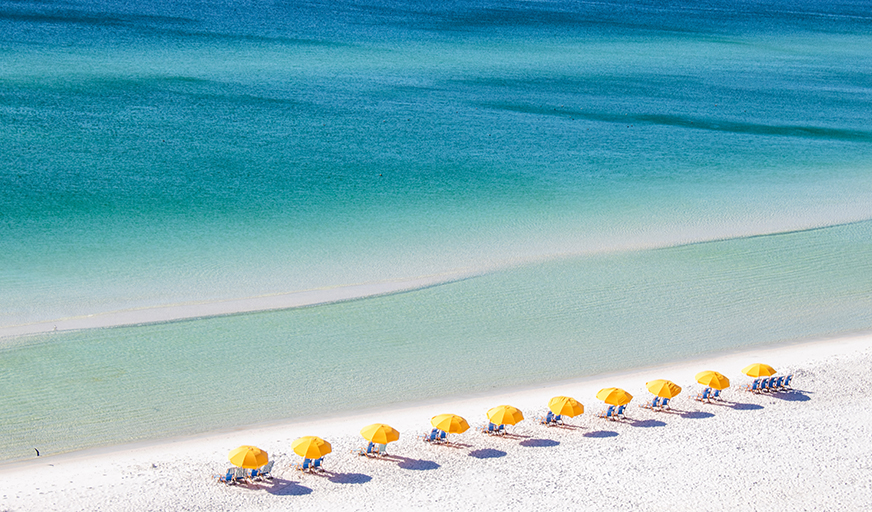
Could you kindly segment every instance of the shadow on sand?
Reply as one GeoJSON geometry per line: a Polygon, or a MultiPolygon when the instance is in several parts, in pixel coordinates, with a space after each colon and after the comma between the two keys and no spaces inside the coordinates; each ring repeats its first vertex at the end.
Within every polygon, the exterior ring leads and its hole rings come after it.
{"type": "Polygon", "coordinates": [[[327,477],[330,482],[340,484],[360,484],[368,482],[373,478],[368,475],[356,473],[334,473],[327,477]]]}
{"type": "Polygon", "coordinates": [[[680,414],[681,417],[687,419],[701,419],[714,417],[713,413],[701,411],[687,411],[680,414]]]}
{"type": "Polygon", "coordinates": [[[279,496],[297,496],[310,494],[314,491],[308,487],[300,485],[298,482],[274,478],[269,485],[263,487],[268,493],[279,496]]]}
{"type": "Polygon", "coordinates": [[[791,391],[784,391],[772,393],[768,395],[785,401],[798,402],[810,401],[811,397],[804,392],[796,390],[791,391]]]}
{"type": "Polygon", "coordinates": [[[560,443],[557,441],[549,439],[528,439],[519,443],[520,446],[529,447],[550,447],[559,445],[560,443]]]}
{"type": "Polygon", "coordinates": [[[735,410],[759,410],[764,408],[762,405],[749,403],[740,403],[736,402],[728,405],[735,410]]]}
{"type": "Polygon", "coordinates": [[[402,469],[420,471],[434,470],[439,468],[441,465],[433,461],[407,458],[405,457],[396,457],[396,459],[401,459],[397,465],[402,469]]]}
{"type": "Polygon", "coordinates": [[[650,419],[644,420],[639,421],[629,420],[629,423],[634,427],[646,428],[657,427],[662,427],[668,425],[664,422],[659,420],[650,419]]]}
{"type": "Polygon", "coordinates": [[[587,432],[583,434],[584,437],[597,438],[604,438],[615,437],[619,435],[618,432],[612,431],[598,430],[600,431],[587,432]]]}
{"type": "Polygon", "coordinates": [[[480,449],[469,452],[469,456],[479,459],[499,458],[507,455],[507,452],[494,449],[486,448],[484,449],[480,449]]]}

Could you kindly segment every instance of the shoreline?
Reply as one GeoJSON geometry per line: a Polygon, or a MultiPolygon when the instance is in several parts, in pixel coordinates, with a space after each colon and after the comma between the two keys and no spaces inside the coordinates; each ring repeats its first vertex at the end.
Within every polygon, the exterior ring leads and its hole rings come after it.
{"type": "MultiPolygon", "coordinates": [[[[653,468],[687,461],[670,459],[670,451],[690,450],[693,456],[707,457],[705,450],[717,451],[737,435],[743,444],[752,441],[765,450],[768,437],[801,431],[803,440],[819,435],[840,437],[852,429],[868,429],[863,413],[852,419],[832,412],[833,400],[862,413],[872,394],[864,389],[850,389],[850,399],[827,393],[818,387],[855,388],[852,374],[865,372],[872,357],[872,332],[829,338],[793,341],[570,381],[431,401],[419,404],[356,412],[344,417],[318,418],[196,436],[111,446],[0,464],[0,473],[9,486],[0,497],[0,508],[58,510],[87,509],[125,497],[136,496],[141,509],[165,509],[193,499],[194,508],[272,510],[296,504],[321,504],[345,510],[402,508],[406,477],[414,479],[437,470],[440,497],[416,503],[420,507],[461,503],[469,497],[458,486],[475,484],[470,475],[476,464],[495,465],[497,476],[485,478],[484,495],[515,485],[513,479],[521,478],[525,486],[556,470],[553,462],[581,451],[611,449],[622,462],[652,458],[653,468]],[[265,449],[276,462],[275,479],[271,484],[229,487],[211,481],[210,476],[227,468],[226,453],[240,444],[253,444],[265,449]],[[754,362],[766,362],[782,372],[795,372],[794,392],[756,395],[736,390],[743,382],[752,380],[740,374],[740,368],[754,362]],[[288,467],[300,459],[290,451],[290,441],[304,435],[317,435],[333,443],[333,453],[324,460],[333,477],[302,474],[288,467]],[[357,431],[372,422],[386,422],[401,431],[401,440],[390,445],[393,463],[357,457],[348,452],[366,444],[357,431]],[[473,429],[454,437],[457,449],[426,445],[415,438],[429,429],[429,418],[444,411],[464,415],[473,429]],[[545,412],[546,399],[556,395],[573,396],[586,406],[584,414],[569,421],[573,428],[561,429],[540,426],[531,418],[545,412]],[[527,420],[509,430],[515,437],[504,439],[488,437],[473,430],[484,423],[486,409],[505,403],[521,408],[527,420]],[[643,382],[666,377],[684,388],[674,403],[677,414],[651,412],[638,407],[648,396],[643,382]],[[605,386],[622,387],[634,395],[626,422],[612,422],[595,417],[603,405],[592,395],[605,386]],[[703,387],[693,382],[693,374],[710,368],[732,379],[726,398],[731,407],[689,400],[703,387]],[[773,422],[770,430],[749,429],[743,417],[755,416],[768,424],[774,414],[788,422],[785,427],[773,422]],[[367,506],[353,497],[361,493],[379,496],[367,506]],[[817,374],[841,365],[844,369],[818,378],[817,374]],[[834,429],[832,422],[845,422],[847,430],[834,429]],[[656,449],[648,446],[656,433],[656,449]]],[[[809,456],[801,450],[827,448],[816,443],[799,443],[798,454],[783,452],[765,466],[779,474],[781,462],[809,456]]],[[[602,467],[566,463],[559,472],[570,468],[590,478],[602,467]]],[[[654,500],[660,507],[630,499],[625,507],[660,510],[667,502],[654,500]]],[[[738,487],[750,485],[754,473],[739,473],[738,487]]],[[[868,485],[859,498],[872,498],[868,485]]],[[[535,495],[518,503],[533,504],[535,495]]]]}
{"type": "MultiPolygon", "coordinates": [[[[736,365],[735,358],[748,358],[755,354],[765,358],[770,352],[794,364],[800,357],[782,353],[796,346],[804,355],[821,355],[828,346],[861,344],[867,343],[872,347],[872,330],[809,339],[781,341],[754,347],[743,347],[679,359],[654,365],[607,372],[575,378],[459,394],[428,398],[413,406],[406,401],[382,406],[348,410],[320,417],[313,416],[261,422],[244,427],[234,427],[175,437],[147,439],[51,454],[43,454],[39,457],[0,461],[0,472],[11,466],[42,462],[52,458],[74,459],[98,457],[132,450],[147,449],[178,443],[206,441],[232,435],[243,435],[247,432],[263,432],[291,429],[308,425],[334,431],[333,423],[348,424],[354,417],[366,422],[385,415],[401,417],[424,410],[444,408],[457,404],[474,404],[514,398],[530,402],[529,396],[546,397],[536,406],[544,413],[546,400],[566,388],[578,388],[587,389],[594,385],[624,387],[629,390],[640,377],[661,371],[669,373],[677,372],[686,378],[686,384],[670,378],[686,389],[687,385],[699,386],[692,379],[698,365],[727,363],[736,365]]],[[[592,395],[585,399],[575,397],[585,405],[588,414],[587,404],[601,405],[592,395]]],[[[632,391],[634,403],[638,402],[640,393],[632,391]]],[[[735,375],[726,374],[732,381],[735,375]]],[[[480,414],[482,423],[487,421],[480,414]]],[[[337,430],[336,435],[345,435],[337,430]]],[[[472,418],[467,418],[472,426],[472,418]]],[[[428,427],[424,421],[422,428],[428,427]]]]}

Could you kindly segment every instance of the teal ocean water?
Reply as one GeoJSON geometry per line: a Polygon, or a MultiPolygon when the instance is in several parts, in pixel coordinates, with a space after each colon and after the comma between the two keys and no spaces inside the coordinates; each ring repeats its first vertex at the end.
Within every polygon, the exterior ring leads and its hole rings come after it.
{"type": "Polygon", "coordinates": [[[0,459],[30,457],[34,445],[47,453],[316,415],[324,412],[576,377],[740,347],[872,329],[872,5],[866,2],[709,1],[504,2],[465,0],[428,5],[403,1],[275,2],[0,2],[0,329],[73,318],[316,290],[327,296],[340,287],[462,272],[470,278],[402,293],[306,308],[172,322],[0,338],[0,459]],[[378,393],[387,381],[398,392],[378,393]]]}

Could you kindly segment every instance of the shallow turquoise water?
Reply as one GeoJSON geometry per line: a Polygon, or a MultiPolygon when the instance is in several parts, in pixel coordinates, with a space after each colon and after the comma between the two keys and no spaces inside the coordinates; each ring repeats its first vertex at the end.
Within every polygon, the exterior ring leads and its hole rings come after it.
{"type": "Polygon", "coordinates": [[[568,377],[738,346],[869,328],[868,219],[872,218],[872,78],[872,9],[864,2],[538,2],[458,1],[425,6],[402,1],[280,2],[12,2],[0,2],[0,327],[141,308],[257,296],[466,270],[481,277],[403,294],[315,308],[165,324],[2,339],[4,452],[19,458],[35,444],[52,451],[224,427],[259,421],[319,413],[331,389],[330,406],[364,406],[369,383],[361,361],[371,361],[404,390],[388,402],[568,377]],[[246,384],[233,367],[241,359],[267,365],[264,380],[298,393],[255,397],[249,407],[234,395],[246,384]],[[448,369],[456,386],[433,388],[422,378],[448,369]],[[446,362],[409,374],[412,363],[437,356],[446,362]],[[523,364],[515,379],[495,378],[506,365],[523,364]],[[573,353],[556,367],[544,354],[573,353]],[[314,372],[304,370],[305,357],[323,362],[314,372]],[[803,229],[771,238],[752,235],[803,229]],[[669,247],[714,238],[722,242],[669,247]]]}
{"type": "Polygon", "coordinates": [[[20,339],[0,350],[3,422],[0,443],[6,458],[27,457],[34,445],[46,453],[136,439],[187,434],[269,420],[286,419],[581,376],[663,362],[738,347],[835,334],[872,328],[872,221],[811,231],[706,243],[664,249],[574,258],[531,265],[416,291],[324,306],[152,325],[41,335],[20,339]]]}

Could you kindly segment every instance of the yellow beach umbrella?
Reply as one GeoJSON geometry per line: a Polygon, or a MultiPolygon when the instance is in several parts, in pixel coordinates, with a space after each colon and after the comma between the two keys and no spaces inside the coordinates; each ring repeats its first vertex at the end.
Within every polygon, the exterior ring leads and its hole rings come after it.
{"type": "Polygon", "coordinates": [[[556,396],[549,400],[548,405],[549,408],[554,414],[564,416],[573,417],[582,414],[584,411],[584,406],[576,400],[570,397],[562,396],[556,396]]]}
{"type": "Polygon", "coordinates": [[[376,423],[363,428],[360,432],[363,437],[367,440],[377,444],[385,444],[398,440],[400,435],[398,431],[385,424],[376,423]]]}
{"type": "Polygon", "coordinates": [[[704,371],[697,374],[696,377],[697,382],[704,385],[715,389],[722,390],[728,388],[730,384],[729,379],[723,375],[715,371],[704,371]]]}
{"type": "Polygon", "coordinates": [[[501,405],[491,409],[487,412],[487,416],[490,422],[497,425],[503,425],[505,424],[512,425],[516,424],[524,419],[522,412],[518,409],[512,406],[506,405],[501,405]]]}
{"type": "Polygon", "coordinates": [[[296,454],[308,459],[316,459],[324,456],[332,451],[332,447],[329,443],[318,437],[314,436],[304,436],[292,442],[291,447],[296,454]]]}
{"type": "Polygon", "coordinates": [[[449,434],[462,433],[470,428],[466,420],[460,416],[452,414],[441,414],[431,418],[431,426],[449,434]]]}
{"type": "Polygon", "coordinates": [[[645,383],[649,391],[658,396],[664,398],[673,398],[681,392],[682,388],[669,380],[662,379],[659,379],[645,383]]]}
{"type": "Polygon", "coordinates": [[[606,388],[602,389],[596,394],[596,398],[603,400],[606,404],[619,406],[628,404],[634,397],[623,389],[611,387],[613,388],[606,388]]]}
{"type": "Polygon", "coordinates": [[[748,366],[741,370],[743,373],[749,376],[757,378],[760,377],[767,377],[775,374],[776,370],[770,366],[765,364],[760,363],[756,363],[748,366]]]}
{"type": "Polygon", "coordinates": [[[231,451],[228,457],[231,464],[238,467],[250,469],[258,468],[268,463],[268,453],[256,447],[247,445],[243,445],[231,451]]]}

